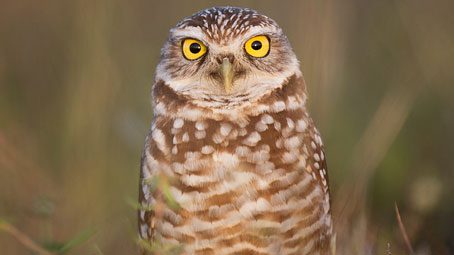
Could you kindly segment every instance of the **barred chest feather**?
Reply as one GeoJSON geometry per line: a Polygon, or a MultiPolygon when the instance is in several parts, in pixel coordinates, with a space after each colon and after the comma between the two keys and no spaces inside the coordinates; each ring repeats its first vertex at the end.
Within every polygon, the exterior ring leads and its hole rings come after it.
{"type": "MultiPolygon", "coordinates": [[[[143,206],[154,208],[139,213],[142,238],[168,244],[182,245],[184,254],[330,254],[329,245],[332,233],[329,196],[325,158],[321,138],[306,110],[304,96],[289,85],[272,95],[241,110],[242,114],[231,114],[207,112],[195,106],[189,107],[165,102],[165,98],[172,95],[168,93],[155,95],[158,107],[144,151],[142,170],[141,200],[143,206]],[[151,185],[156,177],[163,179],[166,184],[165,188],[174,200],[174,205],[169,202],[164,191],[151,185]]],[[[293,77],[288,84],[297,83],[297,78],[293,77]]],[[[172,102],[179,102],[173,98],[172,102]]]]}

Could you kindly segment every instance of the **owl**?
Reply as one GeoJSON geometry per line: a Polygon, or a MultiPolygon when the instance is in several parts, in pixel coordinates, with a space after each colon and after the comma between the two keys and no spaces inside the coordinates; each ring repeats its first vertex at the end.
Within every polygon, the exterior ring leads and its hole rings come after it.
{"type": "Polygon", "coordinates": [[[215,7],[204,10],[184,19],[171,29],[169,37],[162,49],[152,91],[153,118],[143,151],[140,178],[139,240],[143,245],[143,254],[169,254],[176,251],[180,254],[217,255],[237,254],[276,255],[333,254],[333,233],[326,160],[322,140],[308,112],[306,86],[296,57],[284,33],[275,21],[250,9],[230,7],[215,7]]]}

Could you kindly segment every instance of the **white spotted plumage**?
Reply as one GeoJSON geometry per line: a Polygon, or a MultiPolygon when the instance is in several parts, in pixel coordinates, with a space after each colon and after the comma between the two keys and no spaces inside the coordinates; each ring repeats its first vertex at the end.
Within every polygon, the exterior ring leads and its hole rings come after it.
{"type": "MultiPolygon", "coordinates": [[[[183,20],[171,30],[169,39],[164,46],[153,89],[154,118],[150,134],[147,138],[142,159],[140,201],[142,208],[139,212],[139,236],[151,245],[181,245],[183,254],[259,254],[263,255],[330,254],[333,235],[325,157],[321,138],[306,110],[306,88],[296,57],[280,27],[272,20],[252,10],[232,7],[220,7],[204,10],[183,20]],[[269,38],[271,47],[269,54],[261,59],[254,59],[245,55],[243,43],[255,35],[265,35],[269,38]],[[206,44],[209,49],[205,57],[190,62],[181,56],[181,41],[185,38],[194,38],[206,44]],[[221,62],[220,57],[232,60],[234,78],[231,91],[223,90],[223,79],[216,76],[221,62]]],[[[143,248],[143,254],[153,253],[143,248]]]]}

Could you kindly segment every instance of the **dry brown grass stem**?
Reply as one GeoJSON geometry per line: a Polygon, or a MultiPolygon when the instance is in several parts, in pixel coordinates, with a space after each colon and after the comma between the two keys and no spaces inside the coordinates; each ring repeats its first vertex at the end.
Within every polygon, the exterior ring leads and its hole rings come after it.
{"type": "Polygon", "coordinates": [[[396,216],[400,231],[404,240],[406,246],[411,255],[414,254],[414,251],[409,238],[405,227],[402,221],[400,213],[396,202],[395,204],[395,208],[396,216]]]}
{"type": "Polygon", "coordinates": [[[47,251],[38,245],[38,244],[25,234],[12,225],[6,222],[1,222],[0,225],[0,229],[14,237],[16,239],[24,246],[31,251],[32,251],[40,255],[51,255],[55,254],[48,251],[47,251]]]}

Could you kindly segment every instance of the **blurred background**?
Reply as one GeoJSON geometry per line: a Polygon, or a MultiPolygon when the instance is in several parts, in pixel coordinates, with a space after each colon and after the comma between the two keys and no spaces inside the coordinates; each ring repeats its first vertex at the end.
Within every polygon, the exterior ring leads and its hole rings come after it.
{"type": "Polygon", "coordinates": [[[377,1],[346,0],[342,1],[194,1],[42,0],[0,0],[0,254],[34,254],[41,249],[72,254],[134,254],[136,250],[136,212],[134,204],[137,199],[140,155],[152,114],[149,94],[162,44],[166,39],[168,30],[184,17],[206,7],[228,5],[254,8],[276,20],[285,31],[301,63],[310,94],[310,108],[324,139],[327,152],[334,214],[338,235],[337,254],[410,254],[400,231],[395,209],[397,205],[415,254],[424,255],[454,254],[454,17],[454,1],[391,0],[377,1]]]}

